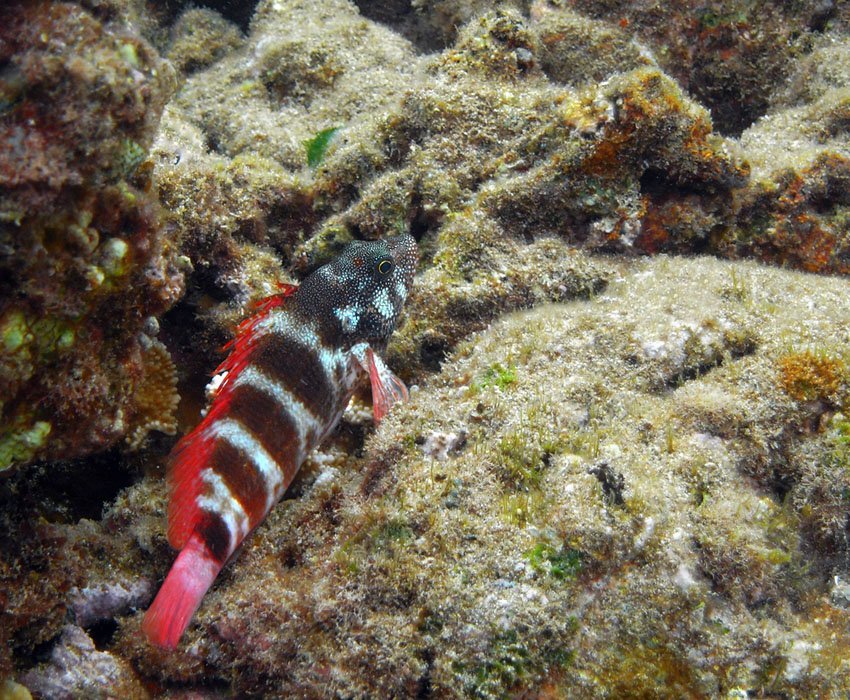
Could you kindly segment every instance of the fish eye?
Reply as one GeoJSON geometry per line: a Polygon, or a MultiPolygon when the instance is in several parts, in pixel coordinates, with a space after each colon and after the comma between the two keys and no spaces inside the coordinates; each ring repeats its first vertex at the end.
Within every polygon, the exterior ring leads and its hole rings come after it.
{"type": "Polygon", "coordinates": [[[394,263],[391,259],[387,258],[383,258],[377,262],[376,267],[377,271],[382,275],[387,275],[391,273],[394,268],[394,263]]]}

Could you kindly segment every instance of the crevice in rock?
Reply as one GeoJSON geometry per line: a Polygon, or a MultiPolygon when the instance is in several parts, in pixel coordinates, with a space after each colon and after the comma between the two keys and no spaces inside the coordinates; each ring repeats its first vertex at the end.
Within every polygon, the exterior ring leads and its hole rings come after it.
{"type": "Polygon", "coordinates": [[[105,506],[113,501],[120,491],[134,483],[137,477],[135,471],[130,468],[126,457],[121,454],[116,447],[108,451],[72,461],[63,461],[34,466],[17,474],[12,478],[21,480],[17,486],[18,498],[23,494],[36,505],[41,516],[50,522],[75,523],[82,519],[100,520],[105,506]]]}
{"type": "Polygon", "coordinates": [[[448,47],[454,41],[456,29],[449,35],[443,35],[434,27],[429,26],[425,20],[426,16],[416,11],[411,0],[355,0],[355,3],[363,16],[377,23],[384,25],[409,40],[420,53],[430,53],[440,51],[448,47]]]}
{"type": "Polygon", "coordinates": [[[111,643],[118,628],[118,622],[113,618],[101,620],[86,628],[86,631],[92,640],[97,650],[102,651],[107,649],[111,643]]]}
{"type": "Polygon", "coordinates": [[[207,8],[218,12],[226,19],[237,25],[243,33],[247,32],[259,0],[201,0],[193,2],[186,2],[182,0],[154,0],[153,4],[162,12],[166,23],[171,24],[184,10],[199,7],[207,8]]]}

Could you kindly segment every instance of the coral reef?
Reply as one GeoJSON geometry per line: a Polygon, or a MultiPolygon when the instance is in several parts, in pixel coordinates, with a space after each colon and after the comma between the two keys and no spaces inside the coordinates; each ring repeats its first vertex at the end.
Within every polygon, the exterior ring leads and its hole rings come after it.
{"type": "Polygon", "coordinates": [[[783,88],[797,58],[805,55],[811,44],[825,30],[846,31],[850,24],[850,13],[842,3],[808,0],[790,5],[763,0],[752,2],[725,0],[708,4],[697,0],[677,0],[671,3],[652,0],[596,2],[592,0],[570,0],[564,4],[557,0],[541,0],[542,7],[565,4],[586,16],[605,20],[627,30],[651,47],[661,66],[703,104],[710,108],[715,125],[724,134],[737,135],[768,110],[773,92],[783,88]]]}
{"type": "MultiPolygon", "coordinates": [[[[187,353],[208,359],[227,338],[247,302],[276,292],[276,281],[289,281],[282,273],[283,265],[292,262],[294,245],[309,237],[324,214],[304,169],[310,160],[307,145],[319,134],[344,125],[369,122],[396,102],[398,88],[414,76],[418,63],[409,43],[386,29],[363,20],[353,5],[340,1],[320,4],[303,2],[260,3],[241,49],[228,53],[204,70],[195,70],[166,109],[151,155],[154,163],[154,185],[167,217],[171,233],[193,268],[184,309],[199,321],[194,347],[187,353]]],[[[179,51],[178,63],[209,61],[209,31],[220,31],[220,38],[212,41],[218,51],[232,34],[207,13],[191,33],[175,33],[168,56],[179,51]]],[[[328,146],[329,152],[348,139],[345,129],[328,146]]],[[[194,374],[196,384],[209,368],[207,363],[194,374]]],[[[193,16],[187,13],[183,27],[190,27],[193,16]]],[[[194,364],[189,356],[183,366],[194,364]]]]}
{"type": "Polygon", "coordinates": [[[312,697],[840,697],[850,693],[847,579],[850,475],[850,306],[847,291],[850,185],[848,8],[839,3],[781,3],[605,2],[426,0],[407,2],[264,0],[254,3],[7,2],[0,19],[0,468],[42,460],[0,480],[0,670],[0,695],[149,697],[294,695],[312,697]],[[417,237],[424,257],[403,325],[389,347],[389,363],[411,386],[411,397],[372,434],[368,408],[356,402],[331,441],[312,457],[287,498],[249,540],[205,600],[183,644],[174,653],[151,648],[139,632],[140,614],[169,565],[162,463],[173,440],[156,435],[191,428],[203,406],[203,387],[236,323],[253,302],[320,265],[351,238],[378,238],[405,229],[417,237]]]}
{"type": "Polygon", "coordinates": [[[69,458],[106,448],[124,436],[138,411],[133,395],[147,368],[141,345],[145,319],[165,311],[182,294],[182,274],[176,267],[173,246],[163,237],[156,201],[132,178],[155,134],[161,109],[171,93],[170,69],[144,40],[120,25],[106,26],[75,4],[12,2],[0,9],[0,247],[0,342],[4,351],[0,365],[0,470],[38,458],[69,458]]]}
{"type": "Polygon", "coordinates": [[[499,312],[546,299],[555,301],[599,290],[599,278],[546,283],[551,274],[540,268],[541,280],[522,273],[539,249],[558,268],[560,257],[551,241],[534,243],[537,238],[557,235],[574,244],[597,248],[652,252],[706,247],[710,233],[733,225],[733,212],[722,204],[730,198],[730,190],[743,184],[748,172],[723,141],[712,135],[709,116],[654,66],[639,67],[579,91],[554,88],[538,66],[534,53],[540,42],[517,14],[498,12],[485,15],[462,30],[455,47],[441,54],[430,66],[435,76],[426,89],[407,93],[395,124],[383,124],[370,141],[387,144],[369,165],[363,162],[363,146],[355,140],[333,152],[317,174],[317,198],[333,211],[305,249],[310,256],[355,234],[368,236],[407,225],[424,236],[437,230],[432,268],[423,275],[422,296],[411,301],[413,323],[400,334],[415,372],[424,367],[433,369],[462,333],[481,328],[499,312]],[[521,288],[529,282],[537,288],[532,296],[521,288]]]}
{"type": "Polygon", "coordinates": [[[655,697],[722,696],[735,692],[829,696],[847,693],[850,677],[841,661],[849,646],[847,608],[834,603],[833,575],[847,559],[847,513],[836,506],[849,487],[846,451],[836,453],[836,438],[847,422],[835,412],[850,388],[847,366],[821,361],[846,345],[850,311],[845,282],[739,263],[663,258],[615,263],[606,290],[591,299],[514,314],[463,342],[437,375],[367,441],[364,454],[304,485],[298,498],[279,505],[206,600],[184,646],[174,654],[152,653],[138,633],[139,615],[122,624],[115,651],[164,685],[218,679],[238,694],[285,692],[322,696],[500,697],[524,690],[577,697],[624,693],[655,697]],[[815,374],[815,393],[797,392],[815,374]],[[823,545],[831,518],[831,546],[823,545]],[[800,349],[789,361],[789,345],[800,349]]]}

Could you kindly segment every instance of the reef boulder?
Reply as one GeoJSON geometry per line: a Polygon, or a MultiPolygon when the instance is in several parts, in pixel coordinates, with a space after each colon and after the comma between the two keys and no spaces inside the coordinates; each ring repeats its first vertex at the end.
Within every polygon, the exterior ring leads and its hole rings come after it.
{"type": "Polygon", "coordinates": [[[0,8],[0,280],[0,413],[0,470],[38,458],[68,458],[104,449],[152,420],[168,426],[177,400],[170,358],[155,338],[156,318],[182,294],[183,280],[175,249],[163,234],[157,203],[139,169],[156,131],[163,106],[173,91],[173,72],[152,47],[126,26],[105,24],[75,4],[49,2],[11,2],[0,8]],[[152,377],[159,377],[157,417],[146,415],[147,406],[135,403],[136,389],[152,377]]]}

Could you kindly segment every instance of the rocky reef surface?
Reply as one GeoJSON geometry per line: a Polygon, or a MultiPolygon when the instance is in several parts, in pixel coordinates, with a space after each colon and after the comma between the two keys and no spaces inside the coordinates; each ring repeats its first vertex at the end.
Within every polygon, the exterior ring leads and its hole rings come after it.
{"type": "Polygon", "coordinates": [[[173,92],[173,70],[145,40],[128,29],[109,27],[75,4],[37,2],[5,5],[0,11],[0,290],[0,412],[0,470],[35,459],[66,459],[105,449],[123,438],[138,443],[151,427],[173,431],[174,371],[167,349],[157,340],[158,316],[183,294],[183,277],[174,248],[161,226],[156,199],[143,181],[133,179],[155,135],[162,107],[173,92]]]}
{"type": "Polygon", "coordinates": [[[624,697],[841,697],[850,692],[850,519],[850,298],[850,15],[842,3],[803,2],[788,12],[781,3],[611,2],[375,2],[264,0],[254,5],[43,1],[6,3],[0,13],[0,638],[0,697],[624,697]],[[165,539],[164,462],[175,433],[196,423],[207,375],[249,304],[329,260],[347,241],[406,231],[417,237],[424,257],[405,319],[389,348],[389,362],[414,390],[376,431],[358,406],[221,576],[177,652],[152,649],[139,632],[141,616],[173,558],[165,539]]]}

